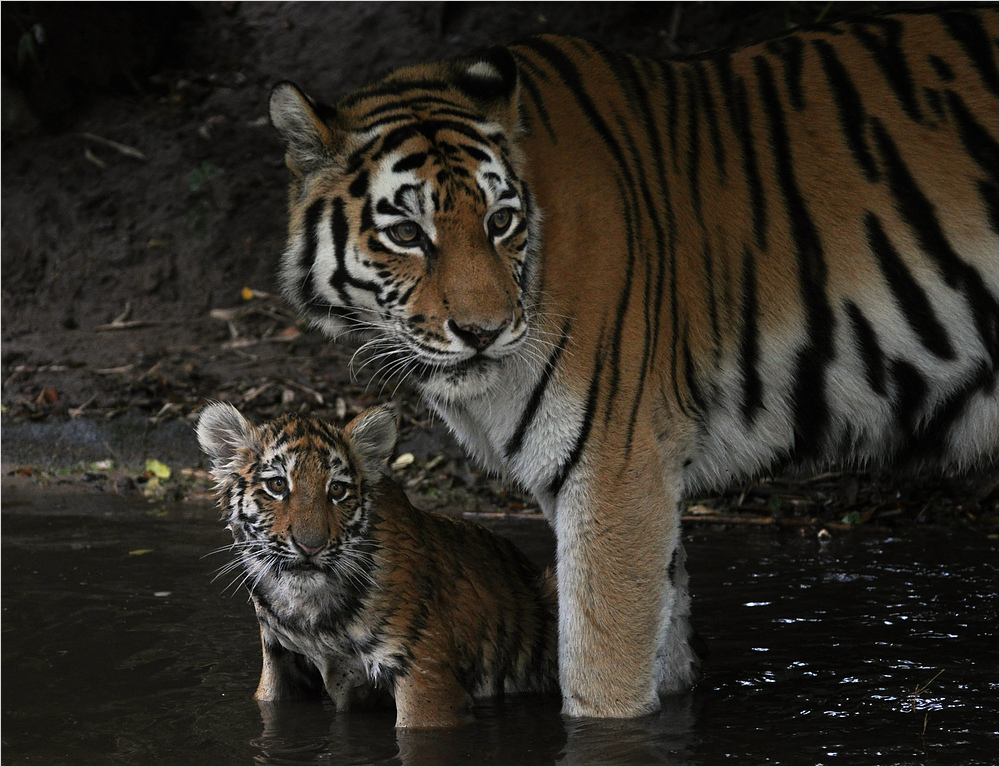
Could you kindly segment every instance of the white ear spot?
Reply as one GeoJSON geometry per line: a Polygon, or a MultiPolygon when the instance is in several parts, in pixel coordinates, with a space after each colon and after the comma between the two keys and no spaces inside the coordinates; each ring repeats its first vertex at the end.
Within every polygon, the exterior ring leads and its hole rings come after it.
{"type": "Polygon", "coordinates": [[[480,60],[472,63],[466,70],[466,75],[476,79],[502,81],[503,75],[496,66],[489,62],[480,60]]]}

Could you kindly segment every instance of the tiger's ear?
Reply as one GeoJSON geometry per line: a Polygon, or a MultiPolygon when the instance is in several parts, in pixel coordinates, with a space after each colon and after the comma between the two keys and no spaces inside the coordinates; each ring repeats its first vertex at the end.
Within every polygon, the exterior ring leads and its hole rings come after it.
{"type": "Polygon", "coordinates": [[[515,59],[508,49],[502,46],[495,46],[485,50],[478,54],[460,61],[456,81],[460,90],[486,111],[487,116],[501,123],[508,135],[512,135],[518,123],[518,72],[515,59]]]}
{"type": "Polygon", "coordinates": [[[211,460],[213,473],[218,478],[230,471],[230,465],[242,449],[254,449],[258,447],[258,440],[252,424],[233,406],[225,403],[213,402],[204,409],[199,418],[196,431],[199,444],[211,460]]]}
{"type": "Polygon", "coordinates": [[[293,174],[302,175],[317,167],[332,160],[336,149],[336,137],[328,122],[333,113],[332,108],[320,106],[291,82],[285,81],[276,84],[270,93],[269,110],[271,122],[282,138],[286,146],[286,163],[293,174]]]}
{"type": "Polygon", "coordinates": [[[367,409],[352,420],[345,428],[345,434],[353,447],[355,455],[362,463],[362,471],[367,476],[377,475],[382,464],[390,458],[395,450],[398,438],[398,417],[395,408],[389,405],[379,405],[367,409]]]}

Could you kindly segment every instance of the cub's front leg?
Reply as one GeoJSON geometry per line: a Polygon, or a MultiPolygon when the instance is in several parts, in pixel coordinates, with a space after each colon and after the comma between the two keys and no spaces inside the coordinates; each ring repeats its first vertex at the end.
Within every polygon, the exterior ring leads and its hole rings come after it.
{"type": "Polygon", "coordinates": [[[655,449],[632,449],[629,463],[605,450],[598,460],[582,460],[560,491],[555,516],[558,561],[560,681],[563,693],[564,713],[571,716],[634,717],[659,709],[659,692],[678,692],[695,682],[697,659],[689,645],[689,603],[680,532],[680,483],[668,481],[655,449]]]}
{"type": "Polygon", "coordinates": [[[360,660],[340,655],[331,651],[318,654],[314,658],[289,650],[282,645],[272,630],[261,623],[261,635],[263,658],[261,679],[254,697],[259,701],[270,701],[297,697],[318,696],[325,690],[331,699],[337,711],[347,711],[356,703],[379,703],[381,698],[368,678],[366,671],[360,660]]]}
{"type": "Polygon", "coordinates": [[[394,694],[397,711],[396,728],[425,728],[452,727],[472,721],[470,696],[446,664],[430,658],[425,658],[416,662],[407,675],[396,682],[394,694]]]}
{"type": "Polygon", "coordinates": [[[262,671],[258,687],[253,698],[258,701],[271,701],[315,695],[319,694],[323,688],[323,681],[319,669],[304,656],[293,652],[282,646],[274,633],[261,623],[260,627],[262,651],[262,671]]]}

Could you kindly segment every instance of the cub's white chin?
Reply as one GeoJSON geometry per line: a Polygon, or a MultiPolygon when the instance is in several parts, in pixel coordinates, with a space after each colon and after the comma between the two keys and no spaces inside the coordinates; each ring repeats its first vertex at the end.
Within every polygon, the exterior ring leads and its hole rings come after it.
{"type": "Polygon", "coordinates": [[[418,386],[423,395],[442,403],[473,399],[485,395],[500,381],[502,362],[491,359],[482,359],[471,365],[461,365],[454,368],[437,370],[419,382],[418,386]]]}

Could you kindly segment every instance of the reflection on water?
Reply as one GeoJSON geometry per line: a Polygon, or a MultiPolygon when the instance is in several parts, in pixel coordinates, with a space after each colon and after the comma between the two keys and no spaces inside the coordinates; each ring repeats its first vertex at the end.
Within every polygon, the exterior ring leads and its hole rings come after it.
{"type": "MultiPolygon", "coordinates": [[[[396,733],[391,710],[338,713],[320,700],[258,705],[250,699],[259,673],[260,653],[253,610],[242,596],[228,597],[210,575],[223,561],[201,555],[227,542],[227,534],[210,520],[151,516],[144,509],[128,514],[47,515],[5,506],[3,521],[3,762],[16,763],[538,764],[845,763],[995,764],[997,749],[997,555],[995,542],[973,534],[916,532],[903,540],[843,536],[827,546],[783,532],[689,532],[687,539],[696,625],[710,646],[705,678],[694,692],[665,701],[664,710],[653,716],[624,722],[562,719],[557,698],[519,697],[480,705],[475,723],[447,732],[396,733]]],[[[552,549],[541,527],[521,521],[500,527],[540,559],[552,549]]]]}

